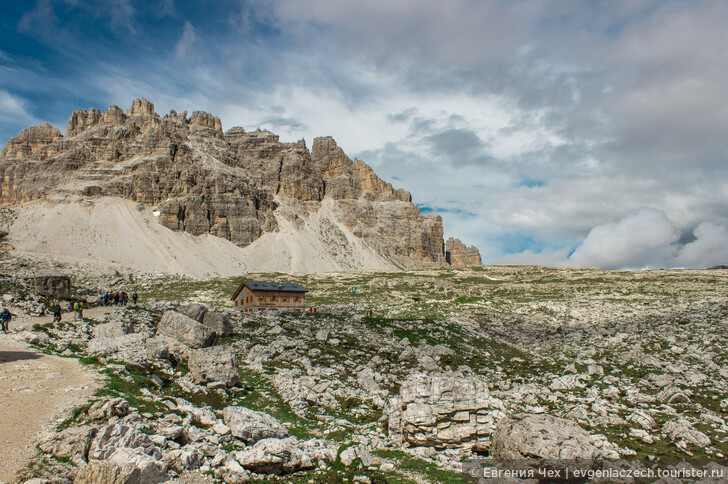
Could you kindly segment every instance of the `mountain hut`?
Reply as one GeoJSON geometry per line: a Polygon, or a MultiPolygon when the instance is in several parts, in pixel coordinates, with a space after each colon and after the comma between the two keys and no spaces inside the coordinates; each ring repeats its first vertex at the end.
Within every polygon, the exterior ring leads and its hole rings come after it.
{"type": "Polygon", "coordinates": [[[243,281],[232,296],[235,308],[242,312],[285,309],[302,310],[305,306],[305,295],[308,291],[300,285],[293,283],[261,282],[252,281],[243,281]]]}

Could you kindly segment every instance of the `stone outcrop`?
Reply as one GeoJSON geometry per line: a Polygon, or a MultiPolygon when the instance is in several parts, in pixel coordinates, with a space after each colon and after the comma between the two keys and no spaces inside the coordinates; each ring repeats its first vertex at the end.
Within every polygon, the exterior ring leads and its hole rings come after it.
{"type": "Polygon", "coordinates": [[[529,414],[515,414],[504,418],[499,421],[492,437],[491,454],[495,459],[503,461],[516,461],[526,459],[562,459],[566,460],[583,459],[618,458],[619,454],[616,447],[603,436],[590,434],[573,421],[544,414],[537,415],[529,414]]]}
{"type": "Polygon", "coordinates": [[[58,129],[47,123],[30,127],[20,132],[17,137],[11,139],[3,150],[1,156],[9,158],[27,158],[33,156],[45,156],[49,153],[48,148],[54,141],[59,140],[63,137],[58,129]]]}
{"type": "Polygon", "coordinates": [[[36,292],[43,296],[60,299],[67,299],[71,297],[71,282],[70,277],[56,271],[44,270],[36,273],[33,278],[34,287],[36,292]]]}
{"type": "Polygon", "coordinates": [[[124,448],[138,448],[149,455],[158,458],[162,455],[147,435],[127,425],[113,423],[99,430],[90,447],[87,458],[100,460],[107,459],[119,449],[124,448]]]}
{"type": "Polygon", "coordinates": [[[90,420],[100,420],[98,421],[108,420],[114,417],[124,417],[130,413],[130,406],[123,398],[108,398],[94,402],[91,407],[87,410],[87,414],[90,420]]]}
{"type": "Polygon", "coordinates": [[[265,413],[254,411],[244,407],[234,406],[228,406],[223,411],[224,424],[231,428],[232,435],[251,445],[263,439],[283,439],[289,436],[288,431],[273,417],[265,413]]]}
{"type": "Polygon", "coordinates": [[[445,243],[445,256],[446,260],[451,266],[456,267],[478,266],[482,265],[481,258],[479,251],[475,246],[467,246],[458,239],[450,237],[445,243]]]}
{"type": "Polygon", "coordinates": [[[58,458],[67,458],[77,462],[85,462],[93,439],[97,432],[97,428],[85,425],[84,426],[72,427],[59,432],[55,432],[48,435],[38,446],[41,451],[51,454],[58,458]]]}
{"type": "Polygon", "coordinates": [[[212,329],[221,337],[227,336],[233,334],[233,325],[229,318],[225,314],[214,311],[207,311],[204,315],[202,322],[205,325],[212,329]]]}
{"type": "Polygon", "coordinates": [[[182,314],[201,323],[203,322],[205,314],[207,313],[208,309],[205,305],[195,303],[181,306],[178,311],[182,314]]]}
{"type": "Polygon", "coordinates": [[[90,340],[88,344],[87,351],[90,355],[116,359],[117,360],[132,363],[137,365],[144,366],[151,360],[158,358],[167,358],[169,355],[169,348],[164,338],[160,337],[148,338],[144,335],[139,333],[131,333],[116,337],[100,337],[90,340]]]}
{"type": "Polygon", "coordinates": [[[141,471],[135,467],[124,467],[110,461],[100,461],[96,460],[81,468],[78,472],[74,481],[75,484],[142,484],[141,471]]]}
{"type": "Polygon", "coordinates": [[[239,385],[239,370],[234,350],[229,347],[210,347],[191,351],[189,356],[188,365],[192,381],[197,384],[205,384],[215,382],[222,382],[228,387],[239,385]]]}
{"type": "Polygon", "coordinates": [[[118,449],[105,460],[93,460],[79,470],[74,483],[93,484],[153,484],[168,481],[165,465],[157,459],[145,453],[139,448],[128,448],[124,447],[118,449]]]}
{"type": "Polygon", "coordinates": [[[179,307],[178,311],[192,319],[214,330],[219,337],[227,336],[233,333],[232,321],[224,314],[216,311],[210,311],[205,305],[194,303],[185,305],[179,307]]]}
{"type": "Polygon", "coordinates": [[[684,444],[691,444],[703,448],[711,445],[711,440],[705,434],[694,428],[690,422],[683,418],[677,418],[679,419],[669,421],[664,424],[662,431],[672,440],[684,444]]]}
{"type": "Polygon", "coordinates": [[[392,441],[398,444],[406,443],[415,446],[423,446],[440,448],[453,447],[472,447],[478,445],[480,440],[487,439],[494,430],[496,422],[504,416],[502,403],[490,395],[484,380],[464,376],[458,373],[448,373],[437,376],[418,374],[402,383],[399,396],[390,400],[387,409],[389,434],[392,441]]]}
{"type": "Polygon", "coordinates": [[[298,442],[295,436],[283,439],[273,438],[262,439],[247,449],[235,453],[235,459],[245,469],[258,473],[283,475],[314,467],[312,460],[305,452],[298,447],[298,442]]]}
{"type": "Polygon", "coordinates": [[[217,334],[210,328],[185,315],[175,311],[166,311],[163,316],[157,328],[157,334],[180,342],[192,348],[208,347],[214,344],[217,339],[217,334]]]}
{"type": "MultiPolygon", "coordinates": [[[[220,118],[205,112],[157,114],[152,103],[143,98],[135,100],[126,112],[114,105],[103,111],[95,108],[78,110],[69,117],[64,138],[58,129],[46,124],[28,128],[9,141],[0,158],[0,204],[4,205],[73,194],[85,197],[112,196],[139,202],[158,213],[160,222],[169,229],[198,236],[208,234],[226,239],[241,247],[247,246],[265,234],[279,230],[279,217],[284,216],[296,221],[323,210],[335,217],[334,224],[341,224],[387,259],[404,268],[446,265],[441,218],[433,214],[422,214],[412,203],[410,194],[380,179],[365,162],[350,159],[331,137],[316,138],[310,151],[303,140],[293,143],[282,143],[277,135],[263,130],[249,132],[237,127],[224,132],[220,118]]],[[[451,258],[456,264],[473,265],[478,257],[477,249],[453,247],[451,258]]]]}
{"type": "Polygon", "coordinates": [[[93,330],[95,338],[115,338],[134,333],[133,325],[125,321],[111,321],[113,322],[103,323],[98,325],[93,330]]]}

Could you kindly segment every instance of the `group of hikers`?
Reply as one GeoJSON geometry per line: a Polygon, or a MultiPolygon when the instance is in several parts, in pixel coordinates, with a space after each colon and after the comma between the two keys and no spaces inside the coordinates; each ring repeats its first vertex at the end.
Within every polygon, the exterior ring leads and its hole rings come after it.
{"type": "MultiPolygon", "coordinates": [[[[108,292],[99,297],[101,301],[104,306],[108,306],[112,305],[117,306],[126,306],[129,300],[129,296],[127,292],[124,291],[120,293],[118,292],[111,294],[108,292]]],[[[130,296],[135,306],[139,295],[135,292],[130,296]]]]}
{"type": "MultiPolygon", "coordinates": [[[[76,319],[81,320],[83,317],[83,313],[84,305],[83,301],[79,301],[72,303],[72,308],[76,314],[76,319]]],[[[60,322],[62,319],[62,309],[59,302],[54,307],[53,311],[54,317],[54,322],[60,322]]]]}
{"type": "MultiPolygon", "coordinates": [[[[127,292],[123,291],[112,294],[108,292],[99,295],[99,302],[105,306],[126,306],[130,298],[135,306],[138,299],[138,294],[134,291],[130,297],[127,292]]],[[[6,306],[0,314],[0,329],[6,333],[9,331],[9,324],[12,319],[13,315],[6,306]]],[[[76,319],[81,320],[83,317],[83,311],[86,304],[82,301],[74,301],[71,306],[76,315],[76,319]]],[[[53,309],[53,322],[59,322],[62,320],[62,309],[60,303],[56,303],[53,309]]]]}

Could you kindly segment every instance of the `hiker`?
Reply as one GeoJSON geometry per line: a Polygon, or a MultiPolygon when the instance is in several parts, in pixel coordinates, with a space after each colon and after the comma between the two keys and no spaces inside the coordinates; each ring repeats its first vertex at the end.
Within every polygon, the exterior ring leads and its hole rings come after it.
{"type": "Polygon", "coordinates": [[[120,296],[118,292],[116,292],[113,297],[113,305],[118,307],[119,303],[120,296]]]}
{"type": "Polygon", "coordinates": [[[10,312],[7,308],[3,308],[2,314],[1,312],[0,315],[0,326],[5,333],[7,333],[9,329],[9,322],[10,322],[12,318],[12,314],[10,312]]]}
{"type": "Polygon", "coordinates": [[[83,317],[83,302],[79,301],[74,303],[73,308],[75,310],[77,319],[82,319],[83,317]]]}
{"type": "Polygon", "coordinates": [[[135,291],[132,295],[133,304],[136,306],[137,302],[138,296],[137,292],[135,291]]]}
{"type": "Polygon", "coordinates": [[[124,290],[121,295],[121,301],[123,306],[127,306],[128,300],[129,299],[128,294],[124,290]]]}
{"type": "Polygon", "coordinates": [[[60,322],[62,318],[62,312],[60,304],[57,303],[54,308],[53,312],[54,316],[54,322],[60,322]]]}

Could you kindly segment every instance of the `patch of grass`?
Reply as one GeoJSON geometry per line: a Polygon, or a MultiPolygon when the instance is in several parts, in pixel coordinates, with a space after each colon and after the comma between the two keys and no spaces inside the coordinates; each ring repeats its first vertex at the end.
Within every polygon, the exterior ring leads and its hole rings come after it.
{"type": "Polygon", "coordinates": [[[71,415],[57,426],[56,431],[60,432],[72,426],[79,421],[80,417],[87,412],[92,405],[92,401],[88,403],[74,408],[71,415]]]}
{"type": "Polygon", "coordinates": [[[462,475],[459,473],[440,469],[434,464],[417,458],[398,450],[384,449],[373,450],[373,454],[386,459],[395,461],[395,469],[412,472],[436,483],[449,484],[462,484],[462,475]]]}
{"type": "Polygon", "coordinates": [[[488,299],[484,297],[470,297],[462,296],[457,298],[453,301],[457,304],[466,304],[480,302],[485,301],[488,299]]]}
{"type": "Polygon", "coordinates": [[[230,452],[242,450],[245,446],[245,445],[235,440],[233,440],[229,442],[222,443],[221,446],[225,452],[230,452]]]}
{"type": "Polygon", "coordinates": [[[224,395],[215,391],[208,390],[207,393],[202,392],[198,393],[187,393],[177,384],[172,382],[168,384],[166,394],[172,396],[182,398],[188,401],[198,407],[203,407],[208,406],[218,410],[222,410],[227,406],[232,404],[233,401],[229,394],[224,395]]]}
{"type": "Polygon", "coordinates": [[[357,397],[349,397],[347,398],[337,398],[341,406],[342,410],[350,410],[359,406],[363,403],[361,399],[357,397]]]}
{"type": "Polygon", "coordinates": [[[141,394],[140,388],[156,389],[156,386],[149,377],[149,370],[116,362],[107,362],[123,366],[130,377],[123,378],[112,368],[105,368],[101,371],[106,375],[105,385],[102,388],[96,391],[95,396],[123,397],[130,405],[137,408],[140,413],[148,412],[153,413],[167,409],[161,403],[145,399],[141,394]]]}
{"type": "Polygon", "coordinates": [[[52,336],[50,332],[53,327],[53,323],[47,323],[43,324],[35,323],[32,328],[34,332],[43,332],[50,336],[52,336]]]}
{"type": "Polygon", "coordinates": [[[342,429],[338,429],[340,430],[335,430],[328,433],[323,436],[327,439],[332,440],[339,442],[348,441],[351,437],[351,431],[342,429]]]}
{"type": "Polygon", "coordinates": [[[239,371],[241,384],[244,385],[243,391],[238,393],[233,400],[234,404],[270,414],[280,421],[290,423],[288,430],[292,435],[302,439],[308,439],[312,437],[311,431],[318,426],[318,424],[299,417],[282,398],[273,385],[265,376],[249,368],[241,367],[239,371]]]}

